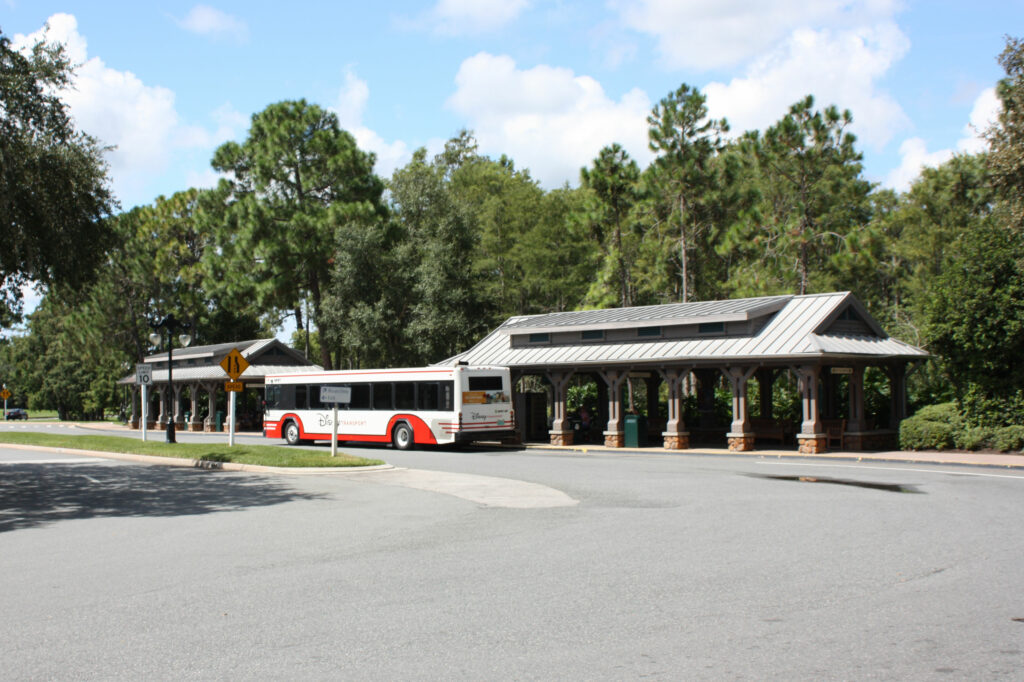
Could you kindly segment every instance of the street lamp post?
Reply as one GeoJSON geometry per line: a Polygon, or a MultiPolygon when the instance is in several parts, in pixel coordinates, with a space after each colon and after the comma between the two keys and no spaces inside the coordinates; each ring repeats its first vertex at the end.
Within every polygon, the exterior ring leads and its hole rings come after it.
{"type": "MultiPolygon", "coordinates": [[[[179,321],[171,314],[158,323],[149,325],[155,330],[165,330],[167,334],[168,366],[168,400],[170,407],[166,429],[166,443],[176,443],[175,434],[175,419],[178,406],[174,396],[172,369],[173,365],[173,349],[174,331],[189,329],[190,325],[179,321]]],[[[192,342],[192,335],[183,332],[178,338],[182,348],[186,347],[192,342]]],[[[158,348],[163,335],[157,331],[149,335],[149,341],[158,348]]]]}

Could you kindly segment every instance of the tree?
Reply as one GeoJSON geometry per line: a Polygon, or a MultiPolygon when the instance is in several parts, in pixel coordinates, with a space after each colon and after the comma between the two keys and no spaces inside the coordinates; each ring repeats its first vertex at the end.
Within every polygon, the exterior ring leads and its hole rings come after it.
{"type": "Polygon", "coordinates": [[[1024,233],[1024,198],[1021,191],[1024,186],[1024,41],[1007,36],[1006,47],[998,59],[1007,76],[997,84],[997,94],[1001,103],[1001,109],[996,123],[986,133],[990,146],[989,164],[993,187],[1002,199],[1009,214],[1009,223],[1019,234],[1024,233]]]}
{"type": "Polygon", "coordinates": [[[412,357],[417,363],[439,361],[471,345],[487,328],[480,288],[466,256],[475,252],[477,241],[470,215],[454,196],[447,182],[448,167],[442,158],[427,163],[425,148],[415,152],[410,163],[395,172],[388,186],[392,202],[391,209],[402,232],[402,241],[395,254],[411,276],[405,296],[407,311],[404,333],[412,357]]]}
{"type": "MultiPolygon", "coordinates": [[[[713,203],[709,196],[722,184],[713,163],[723,145],[722,136],[729,130],[726,119],[716,120],[707,118],[706,97],[696,89],[684,84],[654,107],[647,119],[650,150],[659,154],[649,169],[648,181],[662,204],[659,213],[664,216],[664,224],[675,224],[674,232],[678,237],[680,302],[690,301],[695,279],[690,259],[698,238],[712,228],[713,203]]],[[[713,258],[714,250],[708,248],[701,250],[700,259],[713,258]]]]}
{"type": "Polygon", "coordinates": [[[37,43],[27,55],[13,49],[8,38],[0,33],[0,245],[0,326],[7,326],[21,317],[21,287],[29,283],[81,285],[90,279],[109,242],[105,220],[114,205],[108,186],[102,146],[93,138],[76,130],[58,93],[72,84],[73,71],[62,46],[37,43]]]}
{"type": "Polygon", "coordinates": [[[872,186],[861,177],[861,156],[854,147],[855,137],[846,130],[852,122],[852,115],[831,106],[822,111],[814,110],[814,97],[808,96],[791,107],[789,113],[762,136],[750,132],[744,139],[748,152],[756,161],[757,182],[761,197],[756,209],[731,229],[723,248],[747,251],[751,272],[742,273],[742,277],[755,280],[755,287],[740,283],[733,289],[742,294],[763,294],[794,291],[800,294],[832,287],[841,267],[836,258],[842,252],[847,236],[855,227],[866,224],[870,218],[868,197],[872,186]]]}
{"type": "Polygon", "coordinates": [[[581,185],[585,192],[585,207],[582,219],[588,226],[591,238],[600,245],[603,253],[602,265],[587,296],[586,303],[598,307],[617,305],[625,307],[633,305],[636,291],[632,269],[637,256],[640,238],[640,227],[635,223],[633,211],[640,198],[640,171],[638,165],[620,145],[614,144],[602,149],[590,169],[581,168],[581,185]]]}
{"type": "MultiPolygon", "coordinates": [[[[323,297],[329,282],[335,247],[335,232],[353,221],[386,214],[381,199],[384,183],[373,173],[374,155],[359,150],[352,135],[340,128],[337,116],[303,100],[275,103],[254,116],[246,142],[228,142],[216,151],[211,165],[228,176],[204,204],[217,248],[208,251],[207,266],[213,280],[221,282],[220,293],[226,297],[248,296],[263,308],[293,311],[298,327],[302,327],[302,302],[311,301],[313,319],[318,328],[322,327],[323,297]]],[[[326,334],[321,337],[321,362],[326,369],[333,366],[326,334]]]]}

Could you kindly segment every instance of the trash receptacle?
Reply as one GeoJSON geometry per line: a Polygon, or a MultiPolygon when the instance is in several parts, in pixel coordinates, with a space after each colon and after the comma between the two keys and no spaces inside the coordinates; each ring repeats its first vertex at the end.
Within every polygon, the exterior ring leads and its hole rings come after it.
{"type": "Polygon", "coordinates": [[[647,447],[647,430],[646,419],[642,415],[634,414],[627,414],[625,417],[625,447],[647,447]]]}
{"type": "Polygon", "coordinates": [[[217,410],[216,415],[216,431],[223,431],[224,415],[224,411],[217,410]]]}

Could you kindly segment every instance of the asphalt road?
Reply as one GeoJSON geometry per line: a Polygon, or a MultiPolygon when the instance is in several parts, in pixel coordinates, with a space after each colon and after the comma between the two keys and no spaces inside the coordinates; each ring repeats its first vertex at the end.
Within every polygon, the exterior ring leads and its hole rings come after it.
{"type": "Polygon", "coordinates": [[[160,467],[0,447],[0,679],[671,679],[1021,679],[1024,674],[1024,535],[1024,472],[961,467],[776,460],[683,454],[561,454],[534,451],[474,450],[463,452],[366,450],[402,468],[393,475],[438,483],[417,487],[384,475],[261,475],[160,467]],[[529,483],[501,488],[502,495],[545,488],[571,498],[571,504],[521,508],[460,497],[458,480],[529,483]]]}

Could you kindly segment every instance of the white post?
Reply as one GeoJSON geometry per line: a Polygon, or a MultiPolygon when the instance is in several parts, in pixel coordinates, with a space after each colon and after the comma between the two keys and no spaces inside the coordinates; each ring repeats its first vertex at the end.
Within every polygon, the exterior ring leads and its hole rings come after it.
{"type": "Polygon", "coordinates": [[[147,386],[144,382],[141,387],[142,391],[141,427],[142,429],[142,441],[147,441],[147,433],[148,407],[147,403],[148,399],[147,386]]]}
{"type": "Polygon", "coordinates": [[[338,416],[338,412],[337,403],[333,403],[332,416],[332,429],[331,452],[331,457],[337,457],[338,416]]]}
{"type": "Polygon", "coordinates": [[[234,443],[235,429],[235,420],[236,394],[235,390],[230,392],[229,409],[229,446],[233,447],[234,443]]]}

